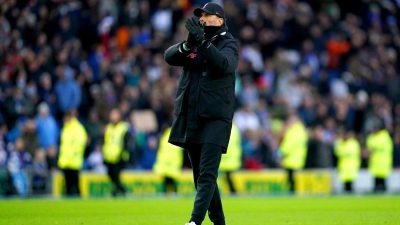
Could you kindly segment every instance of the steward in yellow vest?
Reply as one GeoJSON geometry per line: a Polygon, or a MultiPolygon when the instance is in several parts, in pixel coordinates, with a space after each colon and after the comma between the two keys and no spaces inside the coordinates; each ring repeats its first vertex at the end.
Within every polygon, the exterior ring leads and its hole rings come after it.
{"type": "Polygon", "coordinates": [[[287,171],[288,180],[290,191],[294,192],[295,185],[293,175],[294,170],[302,169],[304,167],[307,151],[308,135],[305,127],[296,114],[292,112],[288,118],[283,131],[283,137],[279,147],[282,158],[282,165],[287,171]]]}
{"type": "Polygon", "coordinates": [[[238,128],[235,123],[232,123],[232,127],[231,131],[230,140],[228,146],[228,150],[226,154],[223,154],[221,160],[219,168],[220,171],[225,172],[226,177],[230,190],[231,195],[236,193],[236,191],[231,176],[231,172],[236,171],[240,169],[242,164],[242,155],[241,136],[240,132],[238,128]]]}
{"type": "Polygon", "coordinates": [[[169,126],[163,133],[160,140],[159,144],[159,148],[158,148],[156,161],[153,167],[154,172],[159,175],[164,177],[164,193],[166,193],[169,186],[173,187],[175,194],[177,191],[176,179],[178,179],[181,174],[182,167],[183,161],[183,148],[170,144],[168,140],[171,130],[169,126]]]}
{"type": "Polygon", "coordinates": [[[105,163],[114,164],[118,164],[121,160],[125,162],[129,160],[129,154],[125,148],[125,137],[127,130],[128,132],[129,124],[123,121],[121,121],[116,124],[109,123],[106,127],[105,131],[103,149],[103,155],[105,163]]]}
{"type": "Polygon", "coordinates": [[[375,185],[374,190],[375,192],[386,191],[386,186],[385,181],[386,177],[390,175],[392,168],[393,154],[393,142],[391,137],[388,131],[383,128],[383,123],[380,123],[380,125],[377,125],[367,137],[366,142],[366,147],[370,154],[368,168],[370,172],[375,178],[375,185]]]}
{"type": "Polygon", "coordinates": [[[66,191],[67,195],[80,195],[79,186],[79,172],[82,167],[84,155],[85,150],[87,142],[87,134],[83,126],[77,119],[75,116],[75,111],[71,111],[66,113],[64,117],[64,124],[61,133],[60,146],[58,162],[58,167],[63,171],[65,179],[66,185],[66,191]]]}
{"type": "Polygon", "coordinates": [[[354,133],[352,131],[348,131],[345,135],[345,130],[339,131],[339,137],[336,141],[334,145],[334,152],[338,159],[338,164],[337,166],[339,174],[339,178],[344,182],[344,190],[348,192],[352,192],[352,183],[356,178],[358,174],[360,168],[361,148],[358,140],[354,137],[354,133]]]}
{"type": "Polygon", "coordinates": [[[107,167],[108,174],[113,184],[114,189],[112,193],[115,197],[118,193],[125,194],[126,192],[125,188],[122,185],[120,179],[120,173],[123,168],[125,162],[129,160],[129,153],[126,148],[127,132],[129,127],[127,123],[121,120],[121,112],[117,109],[111,110],[109,115],[110,123],[106,127],[104,137],[103,151],[103,155],[104,161],[107,167]]]}

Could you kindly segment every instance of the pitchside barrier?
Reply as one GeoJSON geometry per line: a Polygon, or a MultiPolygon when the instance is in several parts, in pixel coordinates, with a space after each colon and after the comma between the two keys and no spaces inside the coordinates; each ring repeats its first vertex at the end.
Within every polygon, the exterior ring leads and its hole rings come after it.
{"type": "MultiPolygon", "coordinates": [[[[284,170],[262,170],[258,171],[235,171],[231,175],[237,194],[280,194],[289,193],[286,181],[286,174],[284,170]]],[[[297,195],[322,195],[340,193],[342,192],[342,184],[338,178],[337,170],[303,170],[295,173],[295,179],[296,183],[295,187],[297,195]]],[[[138,195],[152,195],[161,194],[163,190],[163,178],[151,172],[124,171],[121,175],[121,179],[129,194],[138,195]]],[[[80,188],[82,197],[94,197],[111,195],[112,185],[106,174],[99,174],[88,172],[82,172],[80,175],[80,188]]],[[[177,195],[193,195],[195,191],[192,181],[192,176],[191,171],[183,171],[177,182],[177,195]]],[[[372,191],[373,187],[373,179],[370,175],[367,170],[361,170],[357,179],[354,183],[354,188],[356,193],[368,193],[372,191]]],[[[65,191],[63,173],[54,172],[53,177],[53,195],[57,197],[61,196],[65,191]]],[[[393,193],[400,192],[400,170],[395,170],[387,180],[388,192],[393,193]]],[[[229,194],[229,187],[224,173],[220,173],[218,180],[219,187],[222,193],[229,194]]]]}

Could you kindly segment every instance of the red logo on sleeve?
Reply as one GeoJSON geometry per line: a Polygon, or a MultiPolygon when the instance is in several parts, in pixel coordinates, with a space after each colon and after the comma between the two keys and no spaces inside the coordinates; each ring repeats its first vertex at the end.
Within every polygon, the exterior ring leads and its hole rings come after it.
{"type": "Polygon", "coordinates": [[[192,59],[193,59],[198,55],[194,53],[190,53],[190,54],[186,56],[192,59]]]}

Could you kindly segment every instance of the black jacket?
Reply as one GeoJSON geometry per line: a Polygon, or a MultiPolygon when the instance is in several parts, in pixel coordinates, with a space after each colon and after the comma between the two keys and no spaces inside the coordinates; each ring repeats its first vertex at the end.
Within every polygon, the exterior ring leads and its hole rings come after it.
{"type": "Polygon", "coordinates": [[[190,148],[190,144],[210,143],[222,146],[226,151],[229,141],[234,111],[235,95],[235,73],[238,63],[238,44],[233,38],[231,34],[227,32],[227,28],[224,25],[216,34],[216,38],[209,42],[185,52],[182,47],[182,43],[175,44],[166,50],[164,57],[167,63],[172,66],[183,66],[183,74],[179,82],[174,108],[174,115],[175,115],[169,140],[170,143],[186,148],[190,148]]]}

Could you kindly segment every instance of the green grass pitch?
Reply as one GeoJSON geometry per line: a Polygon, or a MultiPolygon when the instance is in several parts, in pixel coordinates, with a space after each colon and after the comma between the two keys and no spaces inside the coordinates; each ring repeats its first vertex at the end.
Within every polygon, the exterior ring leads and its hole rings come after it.
{"type": "MultiPolygon", "coordinates": [[[[400,225],[400,196],[343,196],[321,197],[295,197],[291,196],[281,197],[273,197],[264,196],[260,197],[224,197],[223,201],[227,225],[365,225],[400,225]]],[[[192,198],[180,198],[176,199],[164,198],[141,198],[113,199],[109,198],[99,199],[89,199],[83,200],[79,199],[7,200],[0,200],[0,225],[10,225],[111,225],[184,225],[189,218],[192,205],[192,198]]],[[[207,217],[202,225],[213,225],[207,217]]]]}

